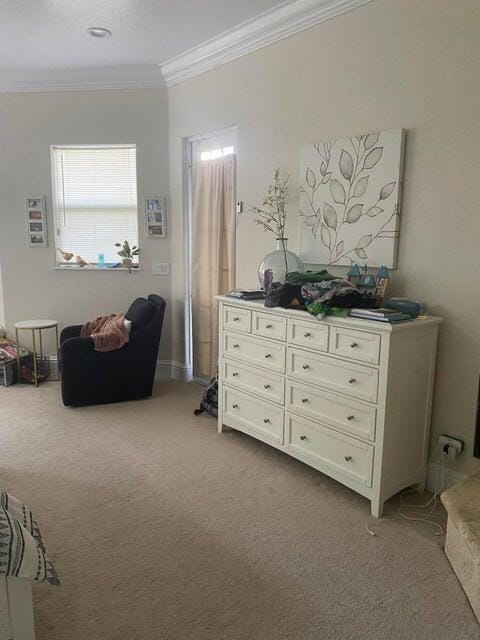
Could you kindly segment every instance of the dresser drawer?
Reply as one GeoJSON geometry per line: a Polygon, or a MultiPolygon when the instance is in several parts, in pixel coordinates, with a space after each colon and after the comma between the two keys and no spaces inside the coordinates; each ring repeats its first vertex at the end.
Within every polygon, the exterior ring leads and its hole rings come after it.
{"type": "Polygon", "coordinates": [[[286,341],[286,318],[265,312],[253,311],[252,320],[252,332],[253,334],[283,341],[286,341]]]}
{"type": "Polygon", "coordinates": [[[309,459],[316,464],[312,465],[328,473],[328,469],[368,487],[372,485],[372,478],[374,447],[322,426],[316,425],[311,421],[286,413],[286,448],[293,453],[309,459]]]}
{"type": "Polygon", "coordinates": [[[374,441],[375,437],[376,413],[375,407],[350,400],[304,383],[288,380],[286,384],[286,408],[299,413],[307,417],[346,432],[352,435],[374,441]]]}
{"type": "Polygon", "coordinates": [[[335,327],[331,327],[330,336],[329,352],[336,355],[368,363],[379,364],[380,346],[380,336],[377,334],[366,332],[335,327]]]}
{"type": "Polygon", "coordinates": [[[278,443],[283,444],[284,440],[283,425],[284,427],[284,412],[283,407],[275,406],[247,394],[231,388],[226,385],[223,388],[223,420],[225,424],[231,424],[235,427],[239,427],[246,431],[252,431],[278,443]]]}
{"type": "Polygon", "coordinates": [[[375,403],[377,399],[378,377],[378,371],[372,368],[335,359],[327,355],[317,354],[294,348],[289,346],[287,358],[287,374],[296,379],[318,384],[323,387],[353,397],[375,403]]]}
{"type": "Polygon", "coordinates": [[[251,310],[239,307],[224,305],[223,310],[223,327],[227,329],[232,329],[237,331],[241,331],[249,333],[251,332],[251,310]]]}
{"type": "Polygon", "coordinates": [[[277,343],[261,339],[243,335],[225,332],[224,335],[224,355],[249,362],[279,373],[284,373],[285,369],[285,346],[277,343]]]}
{"type": "Polygon", "coordinates": [[[223,359],[223,382],[230,385],[261,396],[269,400],[283,405],[284,401],[284,378],[274,374],[234,360],[223,359]]]}
{"type": "Polygon", "coordinates": [[[288,340],[291,344],[328,352],[328,345],[329,327],[319,322],[310,322],[289,318],[288,323],[288,340]]]}

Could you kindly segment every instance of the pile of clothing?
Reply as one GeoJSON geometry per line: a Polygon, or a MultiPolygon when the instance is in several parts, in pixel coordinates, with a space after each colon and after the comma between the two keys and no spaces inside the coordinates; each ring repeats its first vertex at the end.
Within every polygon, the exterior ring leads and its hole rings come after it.
{"type": "Polygon", "coordinates": [[[265,300],[265,306],[270,307],[305,309],[314,316],[320,319],[327,315],[347,316],[349,308],[371,308],[377,306],[370,292],[363,292],[347,280],[341,278],[337,278],[324,269],[320,271],[293,272],[288,274],[285,284],[272,283],[265,300]]]}
{"type": "MultiPolygon", "coordinates": [[[[15,361],[17,358],[17,349],[16,344],[12,341],[6,338],[0,337],[0,366],[15,361]]],[[[28,350],[20,346],[20,358],[24,358],[24,357],[29,355],[28,350]]]]}
{"type": "MultiPolygon", "coordinates": [[[[17,369],[16,365],[17,357],[17,348],[16,343],[4,337],[0,337],[0,383],[9,386],[17,380],[17,369]]],[[[19,349],[20,363],[21,361],[20,376],[22,382],[33,382],[33,362],[28,350],[20,346],[19,349]]]]}

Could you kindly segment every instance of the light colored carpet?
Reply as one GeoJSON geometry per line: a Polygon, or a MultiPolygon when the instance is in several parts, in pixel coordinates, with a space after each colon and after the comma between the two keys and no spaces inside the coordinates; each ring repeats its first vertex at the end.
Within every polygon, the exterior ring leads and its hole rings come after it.
{"type": "Polygon", "coordinates": [[[234,431],[218,436],[213,418],[192,416],[201,394],[199,386],[165,382],[157,387],[154,398],[145,401],[67,410],[60,404],[58,384],[49,383],[39,388],[15,387],[0,390],[2,421],[0,428],[0,483],[31,505],[43,526],[48,547],[63,581],[63,587],[35,586],[38,640],[352,640],[479,639],[480,632],[472,612],[441,548],[442,542],[427,525],[397,521],[378,523],[369,516],[369,502],[336,482],[269,447],[234,431]],[[366,520],[379,535],[372,538],[363,527],[366,520]]]}

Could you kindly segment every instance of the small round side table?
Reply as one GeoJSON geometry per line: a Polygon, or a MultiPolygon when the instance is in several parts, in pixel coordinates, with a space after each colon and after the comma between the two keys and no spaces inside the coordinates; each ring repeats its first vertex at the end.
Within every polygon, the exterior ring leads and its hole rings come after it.
{"type": "Polygon", "coordinates": [[[38,331],[39,341],[40,359],[43,359],[43,350],[42,331],[48,329],[55,328],[56,346],[58,352],[59,341],[58,326],[58,322],[54,320],[44,319],[35,319],[33,320],[21,321],[15,323],[17,354],[18,377],[20,382],[20,358],[19,331],[24,330],[31,331],[32,335],[33,351],[34,377],[35,386],[38,387],[39,382],[37,368],[36,333],[34,332],[38,331]]]}

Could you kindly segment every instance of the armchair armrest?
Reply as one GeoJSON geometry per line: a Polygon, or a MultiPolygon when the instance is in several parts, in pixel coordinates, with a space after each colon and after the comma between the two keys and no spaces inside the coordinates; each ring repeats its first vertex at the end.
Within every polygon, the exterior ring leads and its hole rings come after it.
{"type": "Polygon", "coordinates": [[[60,345],[58,351],[58,368],[59,374],[64,375],[67,367],[78,358],[81,357],[79,353],[88,353],[89,349],[89,343],[91,343],[93,348],[93,341],[89,338],[80,338],[79,336],[82,325],[73,325],[63,329],[60,335],[60,345]]]}
{"type": "Polygon", "coordinates": [[[60,337],[60,345],[66,340],[71,339],[69,338],[79,337],[81,331],[82,325],[73,325],[64,328],[61,332],[60,337]]]}
{"type": "Polygon", "coordinates": [[[93,339],[89,337],[71,337],[61,342],[60,348],[62,361],[64,365],[70,361],[78,360],[96,354],[93,339]]]}

